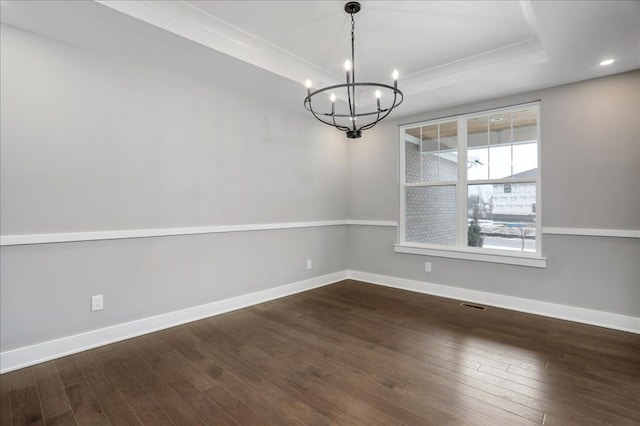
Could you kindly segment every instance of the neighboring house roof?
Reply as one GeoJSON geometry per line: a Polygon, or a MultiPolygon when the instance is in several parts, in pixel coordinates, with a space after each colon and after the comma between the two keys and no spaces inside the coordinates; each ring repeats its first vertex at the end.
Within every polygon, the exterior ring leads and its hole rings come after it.
{"type": "Polygon", "coordinates": [[[538,168],[533,168],[535,169],[532,169],[515,174],[511,177],[516,178],[533,178],[537,177],[538,173],[538,168]]]}

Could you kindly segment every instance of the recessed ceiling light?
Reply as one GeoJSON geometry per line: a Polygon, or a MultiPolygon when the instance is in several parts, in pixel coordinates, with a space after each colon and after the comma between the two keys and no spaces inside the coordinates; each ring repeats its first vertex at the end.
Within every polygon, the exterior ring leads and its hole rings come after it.
{"type": "Polygon", "coordinates": [[[609,65],[615,62],[615,60],[613,59],[609,59],[605,60],[604,59],[601,63],[600,61],[600,65],[603,66],[609,65]]]}

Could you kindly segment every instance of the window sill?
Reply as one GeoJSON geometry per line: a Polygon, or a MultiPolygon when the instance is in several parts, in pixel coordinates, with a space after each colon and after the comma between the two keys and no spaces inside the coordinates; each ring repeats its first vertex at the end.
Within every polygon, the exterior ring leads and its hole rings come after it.
{"type": "Polygon", "coordinates": [[[480,252],[471,249],[451,248],[452,249],[415,244],[402,243],[394,245],[394,252],[402,253],[449,258],[476,261],[515,265],[540,268],[546,268],[546,258],[532,254],[510,253],[505,253],[494,251],[486,251],[480,252]]]}

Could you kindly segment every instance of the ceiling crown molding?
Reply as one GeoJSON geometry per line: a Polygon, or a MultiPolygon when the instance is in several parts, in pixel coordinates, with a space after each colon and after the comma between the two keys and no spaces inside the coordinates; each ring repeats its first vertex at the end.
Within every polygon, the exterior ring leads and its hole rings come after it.
{"type": "Polygon", "coordinates": [[[322,85],[332,85],[341,83],[342,78],[328,72],[301,58],[225,21],[181,1],[129,1],[95,0],[100,4],[200,44],[302,84],[306,78],[310,78],[322,85]]]}
{"type": "MultiPolygon", "coordinates": [[[[317,87],[341,84],[342,78],[298,56],[186,2],[180,1],[165,2],[96,0],[98,3],[205,46],[216,50],[301,84],[305,79],[310,78],[317,87]]],[[[530,0],[519,0],[523,22],[527,25],[529,38],[525,40],[506,37],[502,46],[485,51],[477,51],[465,57],[446,63],[401,76],[403,89],[406,94],[417,94],[463,82],[477,79],[479,74],[492,72],[506,67],[524,66],[546,62],[547,58],[530,0]]],[[[374,97],[370,96],[371,103],[375,103],[374,97]]],[[[360,99],[369,99],[365,95],[360,99]]]]}

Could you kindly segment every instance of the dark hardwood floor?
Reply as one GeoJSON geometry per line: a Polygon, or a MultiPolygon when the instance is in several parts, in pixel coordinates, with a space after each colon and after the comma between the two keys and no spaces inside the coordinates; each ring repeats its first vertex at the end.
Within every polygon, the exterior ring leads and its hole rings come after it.
{"type": "Polygon", "coordinates": [[[163,425],[355,424],[370,425],[472,424],[477,425],[563,424],[568,425],[640,425],[640,336],[495,308],[482,310],[461,306],[460,302],[351,281],[332,285],[1,375],[0,424],[163,425]]]}

